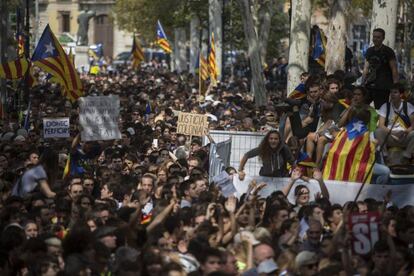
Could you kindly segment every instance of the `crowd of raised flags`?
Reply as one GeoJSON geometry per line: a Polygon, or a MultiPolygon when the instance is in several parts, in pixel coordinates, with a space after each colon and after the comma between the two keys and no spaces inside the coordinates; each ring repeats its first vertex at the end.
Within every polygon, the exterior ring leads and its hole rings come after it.
{"type": "Polygon", "coordinates": [[[31,66],[36,66],[40,68],[45,72],[49,74],[49,81],[57,83],[61,85],[63,95],[73,102],[83,95],[83,87],[78,73],[74,64],[72,55],[66,53],[57,39],[51,30],[49,25],[47,25],[38,43],[30,60],[27,60],[26,57],[21,57],[17,60],[1,64],[0,71],[0,76],[6,79],[20,79],[24,78],[29,84],[28,78],[29,80],[31,72],[31,66]]]}

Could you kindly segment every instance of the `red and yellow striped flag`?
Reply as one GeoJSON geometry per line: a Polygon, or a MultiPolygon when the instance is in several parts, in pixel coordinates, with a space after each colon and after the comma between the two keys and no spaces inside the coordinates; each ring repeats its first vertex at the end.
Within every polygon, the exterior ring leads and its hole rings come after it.
{"type": "Polygon", "coordinates": [[[136,37],[134,36],[133,40],[133,44],[131,52],[132,56],[132,67],[135,69],[139,67],[141,62],[144,60],[144,53],[136,37]]]}
{"type": "Polygon", "coordinates": [[[202,80],[207,80],[209,76],[209,67],[206,59],[200,51],[199,64],[200,64],[199,69],[199,75],[202,80]]]}
{"type": "Polygon", "coordinates": [[[212,33],[211,36],[211,41],[209,59],[209,68],[210,80],[213,85],[216,85],[217,83],[217,78],[218,74],[217,69],[216,57],[215,48],[214,33],[212,33]]]}
{"type": "Polygon", "coordinates": [[[5,63],[0,64],[0,78],[9,79],[18,79],[22,78],[25,74],[29,67],[29,64],[26,58],[20,58],[20,59],[13,61],[5,63]]]}
{"type": "Polygon", "coordinates": [[[363,182],[367,176],[367,183],[370,183],[372,175],[372,169],[369,173],[370,166],[372,166],[375,160],[375,145],[370,140],[370,134],[367,128],[367,126],[360,121],[354,121],[350,122],[336,137],[329,150],[324,168],[323,175],[324,179],[331,180],[358,182],[363,182]]]}

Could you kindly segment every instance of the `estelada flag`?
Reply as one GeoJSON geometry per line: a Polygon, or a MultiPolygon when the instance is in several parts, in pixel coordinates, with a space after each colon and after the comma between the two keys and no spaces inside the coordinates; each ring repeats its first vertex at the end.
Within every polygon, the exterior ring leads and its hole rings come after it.
{"type": "Polygon", "coordinates": [[[4,63],[0,64],[0,78],[9,79],[18,79],[22,78],[25,74],[29,67],[29,64],[26,58],[21,58],[14,61],[4,63]]]}
{"type": "Polygon", "coordinates": [[[325,67],[326,49],[326,38],[323,32],[320,28],[317,28],[317,30],[314,35],[314,43],[312,51],[312,58],[323,67],[325,67]]]}
{"type": "Polygon", "coordinates": [[[293,99],[301,99],[305,97],[306,97],[306,91],[305,84],[301,83],[289,94],[288,98],[293,99]]]}
{"type": "Polygon", "coordinates": [[[157,23],[157,27],[156,34],[157,39],[156,41],[160,48],[161,48],[165,51],[164,52],[168,54],[172,52],[172,48],[169,43],[168,39],[164,31],[160,21],[158,19],[157,23]]]}
{"type": "Polygon", "coordinates": [[[372,175],[372,169],[370,172],[370,168],[375,161],[375,147],[374,143],[370,141],[370,134],[367,125],[361,121],[354,119],[343,129],[339,133],[331,145],[327,157],[323,172],[323,178],[327,180],[332,180],[356,182],[363,182],[366,177],[367,179],[367,183],[370,183],[372,175]]]}
{"type": "Polygon", "coordinates": [[[74,101],[83,95],[83,87],[78,73],[76,70],[72,60],[65,52],[57,39],[51,30],[49,24],[45,28],[32,57],[32,63],[51,75],[52,76],[50,80],[59,83],[63,88],[62,94],[70,100],[74,101]]]}

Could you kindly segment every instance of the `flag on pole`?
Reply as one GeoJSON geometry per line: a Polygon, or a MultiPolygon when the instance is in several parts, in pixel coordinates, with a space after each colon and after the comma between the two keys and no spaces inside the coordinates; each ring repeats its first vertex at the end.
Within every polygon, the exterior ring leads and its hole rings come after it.
{"type": "Polygon", "coordinates": [[[375,160],[375,145],[370,140],[370,134],[367,125],[361,121],[354,119],[337,135],[329,150],[324,168],[323,175],[324,179],[355,182],[362,182],[367,177],[367,183],[370,182],[372,175],[372,169],[368,176],[370,166],[372,166],[375,160]]]}
{"type": "Polygon", "coordinates": [[[168,41],[167,37],[159,20],[157,22],[157,41],[156,41],[160,48],[161,48],[165,51],[164,52],[168,54],[172,52],[172,49],[168,41]]]}
{"type": "Polygon", "coordinates": [[[326,38],[321,29],[317,28],[314,35],[314,43],[312,51],[312,58],[323,67],[325,67],[326,46],[326,38]]]}
{"type": "Polygon", "coordinates": [[[25,44],[24,35],[20,33],[18,33],[17,36],[17,40],[18,44],[17,51],[18,56],[21,58],[25,56],[25,50],[24,52],[25,46],[25,44]]]}
{"type": "Polygon", "coordinates": [[[29,67],[29,64],[26,58],[25,59],[24,57],[17,60],[0,64],[0,78],[9,79],[18,79],[22,78],[25,74],[29,67]]]}
{"type": "Polygon", "coordinates": [[[217,81],[218,72],[217,71],[216,57],[215,48],[214,33],[212,33],[211,36],[210,52],[209,57],[209,61],[208,59],[209,65],[209,70],[210,80],[213,85],[216,85],[217,81]]]}
{"type": "Polygon", "coordinates": [[[71,170],[71,154],[69,153],[67,158],[63,173],[62,179],[66,179],[70,174],[71,170]]]}
{"type": "Polygon", "coordinates": [[[289,94],[288,98],[293,99],[301,99],[306,97],[306,91],[305,84],[301,83],[289,94]]]}
{"type": "Polygon", "coordinates": [[[144,60],[144,55],[143,50],[137,39],[134,34],[133,40],[133,44],[131,52],[132,58],[132,67],[135,69],[139,67],[141,62],[144,60]]]}
{"type": "Polygon", "coordinates": [[[208,79],[209,74],[208,69],[209,71],[208,64],[208,63],[206,59],[202,53],[202,51],[200,51],[200,53],[198,62],[197,66],[198,64],[199,83],[199,91],[200,95],[205,95],[205,94],[207,90],[206,80],[208,79]]]}
{"type": "Polygon", "coordinates": [[[55,36],[52,32],[49,25],[47,25],[37,45],[32,58],[32,63],[51,75],[52,75],[51,81],[57,82],[62,85],[63,89],[62,94],[70,100],[74,101],[82,96],[83,87],[78,73],[71,59],[65,52],[55,36]]]}

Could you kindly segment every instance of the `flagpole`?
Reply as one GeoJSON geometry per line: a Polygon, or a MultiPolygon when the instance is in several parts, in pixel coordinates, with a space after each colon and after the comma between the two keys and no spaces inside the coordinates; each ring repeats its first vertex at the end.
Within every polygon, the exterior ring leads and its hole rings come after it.
{"type": "MultiPolygon", "coordinates": [[[[375,158],[373,163],[371,164],[367,174],[366,175],[356,196],[354,200],[354,204],[356,203],[370,175],[373,170],[375,163],[375,158]]],[[[392,124],[389,132],[387,132],[387,134],[383,142],[380,147],[379,152],[383,152],[383,151],[390,136],[393,128],[395,125],[397,120],[395,119],[392,124]]],[[[400,110],[396,112],[397,114],[395,115],[400,116],[403,110],[400,110]]]]}
{"type": "MultiPolygon", "coordinates": [[[[25,18],[25,46],[24,44],[25,52],[25,56],[28,61],[30,58],[30,5],[30,0],[26,0],[26,7],[25,13],[26,11],[25,18]]],[[[30,69],[28,69],[23,79],[24,85],[24,94],[28,96],[30,99],[30,88],[28,82],[28,76],[30,69]]],[[[24,97],[23,93],[19,93],[19,113],[20,115],[23,111],[23,103],[24,97]]]]}

